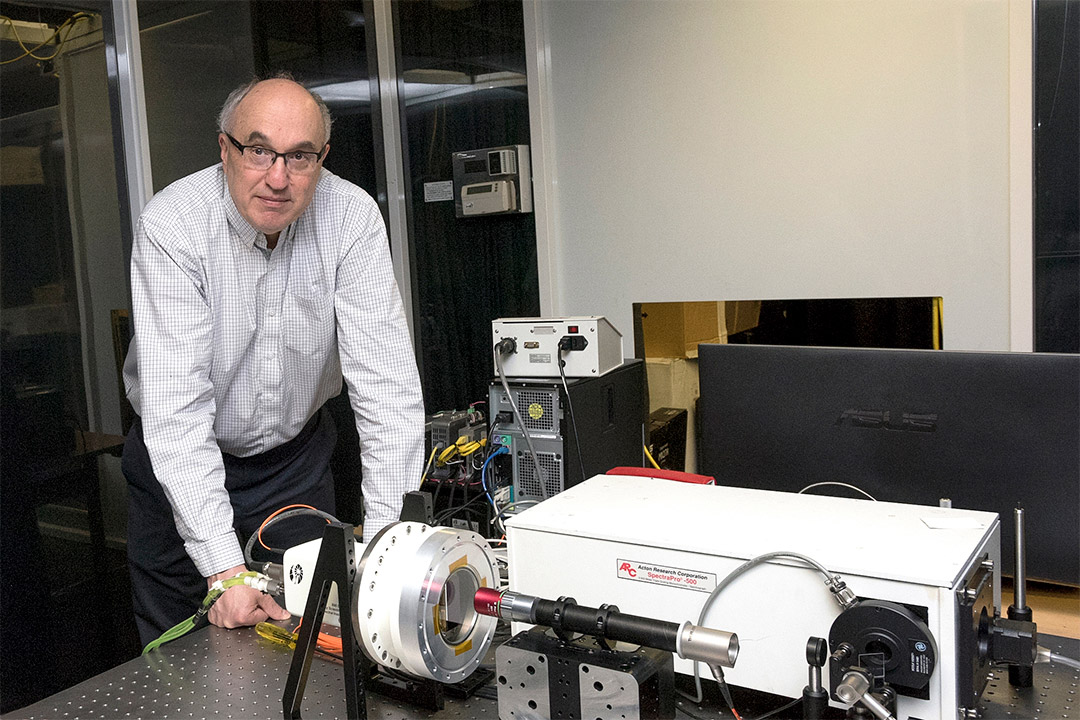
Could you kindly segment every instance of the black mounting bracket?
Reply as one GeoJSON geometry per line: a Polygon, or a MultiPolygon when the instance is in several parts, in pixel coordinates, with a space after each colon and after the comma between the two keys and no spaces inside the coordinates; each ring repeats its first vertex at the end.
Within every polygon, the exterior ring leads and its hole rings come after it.
{"type": "Polygon", "coordinates": [[[367,707],[364,680],[369,672],[369,662],[357,642],[357,628],[353,628],[353,613],[349,611],[356,568],[354,526],[343,523],[329,523],[325,529],[305,609],[282,700],[285,720],[300,720],[302,700],[331,587],[336,584],[339,598],[343,669],[347,716],[351,720],[367,720],[367,707]]]}

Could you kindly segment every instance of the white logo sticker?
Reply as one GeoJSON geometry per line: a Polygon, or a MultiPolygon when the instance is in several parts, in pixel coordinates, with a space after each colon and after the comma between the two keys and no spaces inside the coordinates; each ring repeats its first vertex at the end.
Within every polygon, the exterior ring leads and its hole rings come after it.
{"type": "Polygon", "coordinates": [[[704,592],[711,592],[717,584],[716,574],[711,573],[622,559],[617,559],[617,576],[623,579],[682,588],[704,592]]]}

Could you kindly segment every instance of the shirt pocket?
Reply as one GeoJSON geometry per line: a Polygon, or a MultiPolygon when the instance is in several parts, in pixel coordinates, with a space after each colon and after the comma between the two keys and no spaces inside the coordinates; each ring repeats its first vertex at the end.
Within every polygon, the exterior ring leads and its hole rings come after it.
{"type": "Polygon", "coordinates": [[[311,296],[302,296],[287,292],[283,301],[283,316],[282,335],[284,344],[289,348],[307,357],[316,358],[325,357],[335,345],[336,333],[336,323],[334,307],[334,296],[331,291],[322,294],[311,296]]]}

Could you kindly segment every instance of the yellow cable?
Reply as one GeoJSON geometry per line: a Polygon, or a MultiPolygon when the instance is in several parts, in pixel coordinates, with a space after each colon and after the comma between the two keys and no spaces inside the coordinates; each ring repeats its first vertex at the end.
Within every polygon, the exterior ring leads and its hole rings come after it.
{"type": "Polygon", "coordinates": [[[49,38],[33,48],[27,48],[19,36],[14,22],[8,16],[0,16],[0,20],[5,21],[11,26],[12,32],[18,44],[24,50],[23,54],[11,59],[0,62],[0,65],[10,64],[28,56],[38,61],[49,61],[54,59],[59,55],[69,38],[74,25],[78,20],[93,17],[86,13],[79,12],[74,14],[58,27],[49,38]],[[53,54],[47,57],[33,55],[35,51],[52,42],[66,28],[64,37],[53,54]]]}
{"type": "Polygon", "coordinates": [[[434,446],[428,459],[421,479],[421,486],[426,480],[427,474],[431,466],[432,461],[438,449],[438,446],[434,446]]]}
{"type": "Polygon", "coordinates": [[[457,442],[457,446],[459,451],[462,456],[468,456],[487,445],[487,439],[485,438],[475,441],[469,441],[467,436],[460,436],[457,442]]]}
{"type": "Polygon", "coordinates": [[[655,469],[662,469],[657,463],[649,451],[647,446],[643,445],[643,449],[645,454],[649,461],[655,469]]]}
{"type": "Polygon", "coordinates": [[[942,349],[943,300],[942,297],[935,297],[932,301],[932,349],[942,349]]]}
{"type": "Polygon", "coordinates": [[[451,445],[440,454],[436,462],[436,466],[444,466],[458,451],[457,445],[451,445]]]}

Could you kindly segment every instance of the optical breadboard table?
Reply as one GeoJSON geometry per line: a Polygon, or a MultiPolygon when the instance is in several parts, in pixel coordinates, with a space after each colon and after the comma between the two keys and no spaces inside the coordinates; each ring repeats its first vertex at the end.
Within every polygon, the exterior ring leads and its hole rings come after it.
{"type": "MultiPolygon", "coordinates": [[[[42,701],[3,716],[15,720],[98,718],[116,719],[203,718],[245,720],[251,718],[283,718],[282,695],[292,655],[289,650],[258,637],[253,628],[227,630],[209,626],[42,701]]],[[[994,673],[981,704],[982,718],[1080,719],[1080,672],[1058,665],[1038,665],[1035,669],[1035,683],[1032,689],[1017,690],[1008,685],[1006,672],[994,673]]],[[[447,697],[443,710],[435,712],[390,700],[372,692],[367,693],[369,719],[414,719],[443,718],[492,720],[498,717],[497,701],[479,696],[465,700],[447,697]]],[[[315,656],[301,706],[303,718],[345,718],[346,712],[341,664],[315,656]]],[[[1043,635],[1039,641],[1056,652],[1072,657],[1080,656],[1080,641],[1043,635]]],[[[731,715],[680,702],[689,712],[677,711],[677,718],[708,716],[716,719],[731,715]]],[[[776,699],[758,700],[744,708],[746,717],[753,717],[776,706],[776,699]]],[[[800,717],[798,708],[791,708],[795,714],[780,717],[800,717]]]]}

